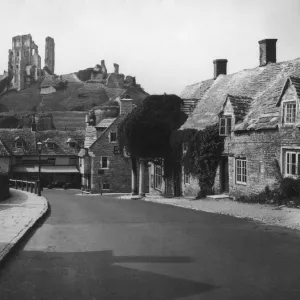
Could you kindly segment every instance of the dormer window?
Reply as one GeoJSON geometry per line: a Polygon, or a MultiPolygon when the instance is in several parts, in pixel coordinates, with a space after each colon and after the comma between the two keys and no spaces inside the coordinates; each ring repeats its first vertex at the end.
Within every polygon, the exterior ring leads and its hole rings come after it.
{"type": "Polygon", "coordinates": [[[232,118],[230,117],[220,117],[219,126],[219,135],[222,136],[229,136],[231,134],[232,118]]]}
{"type": "Polygon", "coordinates": [[[70,148],[76,148],[77,143],[76,140],[75,140],[72,138],[68,138],[67,143],[68,144],[70,148]]]}
{"type": "Polygon", "coordinates": [[[15,140],[15,147],[18,148],[23,148],[23,140],[19,137],[18,136],[15,140]]]}
{"type": "Polygon", "coordinates": [[[52,149],[54,149],[55,145],[54,143],[50,142],[47,143],[47,148],[52,149]]]}
{"type": "Polygon", "coordinates": [[[291,124],[296,122],[296,102],[294,101],[290,101],[288,102],[283,102],[283,109],[284,123],[287,124],[291,124]]]}

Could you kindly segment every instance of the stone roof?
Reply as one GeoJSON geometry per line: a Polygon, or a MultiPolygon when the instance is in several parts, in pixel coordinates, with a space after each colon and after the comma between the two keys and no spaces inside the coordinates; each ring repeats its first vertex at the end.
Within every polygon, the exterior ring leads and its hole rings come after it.
{"type": "Polygon", "coordinates": [[[95,127],[98,128],[102,127],[103,129],[103,127],[106,128],[110,126],[115,120],[117,118],[106,118],[108,119],[104,119],[99,122],[95,127]]]}
{"type": "Polygon", "coordinates": [[[89,148],[93,142],[97,139],[97,131],[95,127],[93,126],[86,126],[85,134],[84,147],[85,148],[89,148]]]}
{"type": "MultiPolygon", "coordinates": [[[[204,129],[206,126],[218,123],[218,114],[221,110],[228,95],[234,95],[234,97],[245,97],[252,98],[251,107],[244,117],[242,122],[234,127],[234,130],[255,130],[272,128],[276,128],[280,120],[280,108],[276,105],[284,85],[288,77],[300,77],[300,58],[280,63],[271,63],[263,67],[258,67],[251,69],[247,69],[233,74],[225,75],[219,75],[217,78],[206,91],[201,98],[192,114],[189,117],[180,129],[192,128],[200,130],[204,129]]],[[[193,97],[197,92],[194,85],[185,88],[182,94],[193,97]]],[[[198,88],[201,89],[202,84],[198,83],[198,88]]]]}
{"type": "Polygon", "coordinates": [[[70,83],[82,83],[82,81],[77,77],[75,73],[71,73],[69,74],[65,74],[61,75],[61,80],[64,80],[62,81],[66,80],[70,83]]]}
{"type": "Polygon", "coordinates": [[[4,152],[3,147],[1,144],[3,144],[7,151],[14,155],[36,155],[37,153],[36,145],[38,141],[43,142],[42,155],[75,155],[79,152],[79,148],[82,144],[84,140],[84,131],[61,131],[53,130],[37,132],[33,132],[28,127],[23,129],[0,129],[0,153],[4,152]],[[78,142],[77,147],[73,148],[66,143],[70,137],[78,142]],[[46,147],[46,141],[50,142],[54,142],[55,146],[53,149],[46,147]],[[17,148],[16,145],[16,140],[19,138],[23,143],[23,147],[17,148]]]}
{"type": "Polygon", "coordinates": [[[227,101],[230,101],[231,104],[233,109],[235,118],[236,118],[236,122],[241,121],[242,121],[249,111],[251,107],[251,104],[253,100],[252,98],[243,96],[238,96],[228,95],[224,104],[223,109],[227,101]]]}
{"type": "Polygon", "coordinates": [[[211,86],[214,82],[214,80],[213,79],[209,79],[204,81],[187,86],[184,89],[180,94],[180,98],[185,99],[196,99],[198,100],[202,98],[204,94],[211,86]]]}
{"type": "Polygon", "coordinates": [[[0,138],[0,156],[10,156],[10,154],[9,150],[2,141],[0,138]]]}

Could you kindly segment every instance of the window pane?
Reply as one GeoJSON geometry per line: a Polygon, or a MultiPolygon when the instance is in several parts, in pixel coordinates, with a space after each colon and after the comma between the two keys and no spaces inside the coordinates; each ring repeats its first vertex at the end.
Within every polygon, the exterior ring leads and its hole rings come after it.
{"type": "Polygon", "coordinates": [[[228,131],[225,133],[229,135],[231,131],[231,118],[227,118],[226,121],[227,119],[227,130],[228,131]]]}
{"type": "Polygon", "coordinates": [[[226,124],[225,123],[225,118],[220,118],[219,129],[219,134],[221,135],[225,135],[225,128],[226,124]]]}

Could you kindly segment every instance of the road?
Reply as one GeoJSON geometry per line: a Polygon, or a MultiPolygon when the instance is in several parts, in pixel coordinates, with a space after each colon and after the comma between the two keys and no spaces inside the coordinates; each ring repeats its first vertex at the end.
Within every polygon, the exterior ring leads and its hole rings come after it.
{"type": "Polygon", "coordinates": [[[125,299],[135,300],[152,299],[160,300],[237,299],[300,299],[300,232],[259,224],[246,220],[136,200],[121,200],[105,196],[76,196],[74,191],[43,190],[50,203],[51,211],[47,219],[25,240],[3,266],[0,272],[0,300],[52,299],[92,300],[125,299]]]}

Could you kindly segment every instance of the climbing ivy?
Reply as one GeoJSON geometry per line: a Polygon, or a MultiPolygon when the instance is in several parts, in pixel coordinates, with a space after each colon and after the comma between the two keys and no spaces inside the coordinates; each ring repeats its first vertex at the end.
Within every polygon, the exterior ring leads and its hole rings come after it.
{"type": "Polygon", "coordinates": [[[219,135],[218,123],[214,125],[208,126],[204,129],[200,131],[193,129],[188,129],[177,131],[172,134],[171,143],[174,149],[175,149],[184,144],[186,145],[186,150],[182,156],[182,163],[185,173],[190,174],[198,179],[199,185],[203,194],[207,192],[211,192],[213,187],[216,173],[220,158],[224,148],[224,138],[219,135]]]}

